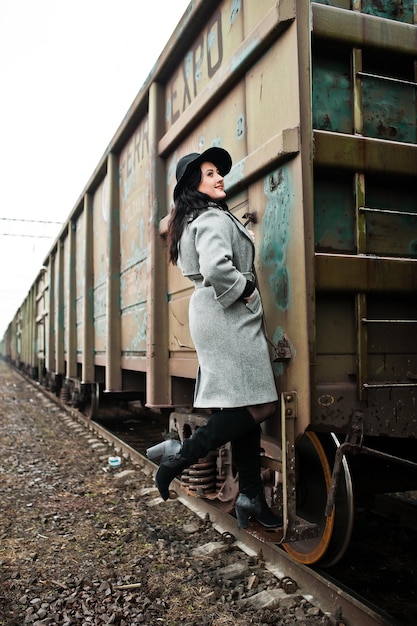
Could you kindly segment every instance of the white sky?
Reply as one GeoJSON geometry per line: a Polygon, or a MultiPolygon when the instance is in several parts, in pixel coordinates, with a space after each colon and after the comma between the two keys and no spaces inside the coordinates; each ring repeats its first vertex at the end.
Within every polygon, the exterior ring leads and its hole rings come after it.
{"type": "Polygon", "coordinates": [[[188,0],[0,0],[0,338],[27,293],[60,229],[59,224],[42,224],[9,220],[37,220],[64,223],[117,129],[188,5],[188,0]]]}

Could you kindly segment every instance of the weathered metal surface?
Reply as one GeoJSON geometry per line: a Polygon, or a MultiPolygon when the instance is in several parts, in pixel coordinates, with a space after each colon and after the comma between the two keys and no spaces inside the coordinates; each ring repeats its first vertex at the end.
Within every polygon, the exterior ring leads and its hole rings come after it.
{"type": "Polygon", "coordinates": [[[352,86],[352,79],[350,73],[350,61],[348,50],[342,50],[335,56],[334,50],[325,47],[323,51],[319,51],[314,55],[312,93],[313,127],[320,130],[351,133],[353,125],[352,86]]]}
{"type": "MultiPolygon", "coordinates": [[[[372,48],[381,51],[415,56],[415,28],[412,23],[408,24],[398,21],[383,19],[357,11],[346,11],[335,6],[325,6],[316,2],[311,2],[314,28],[313,37],[338,42],[339,46],[345,44],[362,49],[372,48]]],[[[355,4],[362,0],[354,0],[355,4]]]]}
{"type": "Polygon", "coordinates": [[[67,308],[67,316],[65,321],[66,325],[67,348],[66,361],[66,370],[65,374],[67,378],[76,378],[77,374],[77,356],[76,349],[77,345],[76,308],[76,223],[71,220],[67,233],[67,244],[68,250],[66,263],[68,263],[67,273],[68,287],[66,299],[68,303],[67,308]]]}
{"type": "MultiPolygon", "coordinates": [[[[262,5],[246,4],[244,12],[239,4],[228,0],[220,5],[197,37],[181,63],[174,70],[172,79],[168,81],[166,92],[166,109],[167,131],[159,143],[160,154],[164,156],[176,147],[178,140],[189,134],[192,129],[198,122],[215,108],[224,95],[229,93],[237,82],[245,77],[245,73],[265,51],[270,43],[280,35],[295,17],[295,4],[293,0],[282,0],[274,3],[270,2],[270,11],[265,1],[262,5]],[[241,41],[240,45],[234,48],[233,45],[241,41]],[[175,109],[175,101],[179,102],[175,109]],[[241,26],[244,17],[244,27],[241,26]],[[211,79],[206,85],[207,78],[211,79]]],[[[247,123],[239,111],[236,131],[239,135],[247,123]]]]}
{"type": "Polygon", "coordinates": [[[366,412],[364,423],[364,435],[379,437],[417,438],[417,417],[415,411],[417,396],[417,391],[415,387],[384,387],[367,390],[367,403],[359,402],[356,382],[343,382],[319,384],[317,388],[317,401],[313,423],[318,430],[343,433],[347,431],[350,419],[354,411],[359,410],[366,412]]]}
{"type": "Polygon", "coordinates": [[[54,294],[55,287],[54,272],[55,256],[50,255],[48,259],[48,282],[49,286],[48,291],[48,308],[47,331],[47,349],[46,368],[48,372],[53,372],[55,363],[55,343],[54,339],[55,317],[54,294]]]}
{"type": "Polygon", "coordinates": [[[23,303],[19,317],[19,342],[18,349],[19,357],[23,366],[24,371],[30,376],[37,377],[37,363],[36,346],[35,321],[35,299],[36,293],[33,285],[23,303]]]}
{"type": "Polygon", "coordinates": [[[103,358],[106,352],[106,325],[107,307],[106,293],[107,259],[108,240],[109,200],[107,178],[94,193],[93,204],[93,230],[94,234],[93,263],[93,269],[94,283],[93,287],[94,297],[94,305],[93,309],[94,321],[94,344],[95,362],[99,365],[104,365],[103,358]]]}
{"type": "Polygon", "coordinates": [[[417,253],[417,243],[415,232],[417,221],[417,201],[411,186],[405,180],[402,185],[397,184],[398,180],[388,176],[367,178],[366,193],[367,207],[359,206],[357,216],[354,204],[354,197],[351,192],[352,184],[352,174],[343,172],[329,176],[317,174],[315,181],[315,245],[317,251],[342,252],[354,253],[356,249],[355,232],[357,227],[363,229],[364,242],[359,251],[371,254],[388,256],[415,257],[417,253]],[[362,225],[358,222],[362,218],[362,225]]]}
{"type": "Polygon", "coordinates": [[[82,357],[81,380],[84,383],[92,383],[94,380],[94,275],[94,243],[93,220],[93,199],[91,193],[86,193],[84,197],[82,218],[84,226],[84,244],[82,257],[83,265],[84,284],[82,322],[83,332],[80,346],[82,346],[82,357]]]}
{"type": "Polygon", "coordinates": [[[415,0],[361,0],[361,11],[367,14],[408,23],[413,24],[415,20],[415,0]]]}
{"type": "Polygon", "coordinates": [[[338,169],[346,169],[352,172],[358,171],[363,172],[373,172],[384,175],[393,175],[413,176],[417,170],[417,146],[403,143],[374,139],[370,141],[363,137],[314,130],[314,161],[316,165],[338,169]]]}
{"type": "Polygon", "coordinates": [[[65,370],[64,351],[64,328],[65,324],[64,295],[64,248],[60,238],[57,244],[57,251],[54,266],[54,304],[55,314],[54,318],[55,360],[55,364],[54,375],[62,376],[65,370]]]}
{"type": "Polygon", "coordinates": [[[350,9],[351,7],[351,0],[315,0],[316,3],[323,4],[329,6],[338,7],[346,9],[350,9]]]}
{"type": "Polygon", "coordinates": [[[68,361],[68,338],[69,330],[68,326],[69,316],[69,310],[71,305],[70,298],[70,269],[71,265],[70,246],[70,239],[68,235],[61,241],[62,253],[62,266],[61,270],[62,276],[62,293],[66,295],[62,297],[62,302],[60,301],[58,305],[62,315],[63,348],[64,354],[64,360],[68,361]]]}
{"type": "Polygon", "coordinates": [[[368,256],[332,254],[317,254],[315,259],[316,275],[317,280],[316,285],[318,291],[361,292],[392,293],[394,297],[403,293],[412,295],[416,292],[417,282],[416,261],[411,259],[379,258],[368,256]]]}
{"type": "Polygon", "coordinates": [[[411,24],[414,24],[415,4],[414,0],[315,0],[315,3],[341,8],[358,10],[365,14],[403,22],[411,24]]]}
{"type": "Polygon", "coordinates": [[[107,173],[109,208],[108,219],[107,275],[106,280],[107,308],[106,331],[107,345],[106,354],[105,383],[107,391],[116,391],[122,388],[122,373],[120,364],[121,342],[120,313],[120,293],[121,289],[120,276],[120,212],[119,191],[119,162],[118,157],[110,151],[107,161],[107,173]]]}
{"type": "Polygon", "coordinates": [[[367,213],[366,244],[366,251],[370,254],[378,254],[393,255],[407,257],[417,257],[417,241],[415,236],[415,230],[417,222],[417,211],[406,212],[401,206],[400,210],[392,210],[388,209],[381,211],[377,209],[362,209],[367,213]]]}
{"type": "Polygon", "coordinates": [[[315,178],[314,207],[315,247],[317,251],[342,252],[351,253],[355,252],[355,215],[354,198],[352,194],[352,176],[343,172],[337,175],[330,176],[325,173],[318,172],[315,178]]]}
{"type": "Polygon", "coordinates": [[[234,52],[242,40],[243,24],[243,15],[241,11],[233,10],[231,2],[224,2],[215,9],[202,32],[198,33],[181,63],[167,84],[166,91],[166,119],[167,129],[177,121],[193,101],[205,88],[222,65],[234,52]]]}
{"type": "Polygon", "coordinates": [[[35,283],[36,303],[35,305],[36,309],[35,323],[36,343],[35,348],[38,364],[38,380],[41,381],[43,374],[43,369],[45,365],[47,350],[47,295],[47,273],[44,268],[42,268],[35,283]]]}
{"type": "Polygon", "coordinates": [[[362,94],[364,114],[364,135],[366,136],[404,142],[417,143],[416,120],[416,84],[393,83],[388,78],[364,74],[362,82],[362,94]]]}
{"type": "MultiPolygon", "coordinates": [[[[353,13],[313,6],[313,21],[316,27],[313,95],[316,91],[320,96],[313,99],[313,117],[315,157],[314,227],[316,251],[339,254],[317,254],[315,282],[317,293],[316,309],[315,374],[318,400],[313,420],[324,429],[345,430],[352,411],[360,409],[365,411],[366,433],[415,437],[415,386],[409,375],[417,368],[417,345],[410,324],[417,321],[417,312],[412,304],[416,286],[414,226],[417,212],[412,180],[417,167],[416,134],[414,67],[413,60],[407,56],[413,49],[414,29],[398,23],[370,19],[353,13]],[[351,100],[341,98],[337,91],[345,80],[351,100]],[[322,89],[327,81],[333,80],[333,90],[322,89]],[[346,47],[338,49],[335,40],[344,41],[346,47]],[[326,50],[332,52],[331,61],[326,56],[326,50]],[[353,125],[357,136],[352,135],[353,125]]],[[[367,13],[392,18],[392,2],[368,3],[354,7],[367,13]]]]}
{"type": "Polygon", "coordinates": [[[82,215],[75,221],[75,258],[73,262],[75,267],[75,321],[74,319],[75,326],[76,338],[75,349],[77,357],[77,361],[82,363],[83,361],[84,312],[85,302],[86,283],[87,277],[85,270],[86,249],[85,230],[85,223],[84,216],[82,215]]]}
{"type": "MultiPolygon", "coordinates": [[[[132,358],[145,355],[146,350],[146,305],[148,285],[147,274],[148,241],[147,232],[149,213],[150,189],[149,191],[150,176],[148,124],[148,118],[146,117],[133,133],[132,138],[121,153],[119,159],[119,192],[120,214],[120,278],[121,350],[123,356],[132,358]]],[[[133,361],[130,366],[134,368],[133,361]]]]}

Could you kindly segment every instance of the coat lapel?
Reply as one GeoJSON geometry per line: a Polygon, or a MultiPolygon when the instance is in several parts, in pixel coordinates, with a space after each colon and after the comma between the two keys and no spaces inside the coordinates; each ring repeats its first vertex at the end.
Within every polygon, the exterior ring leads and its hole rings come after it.
{"type": "Polygon", "coordinates": [[[216,208],[224,212],[235,224],[238,228],[245,236],[251,243],[254,248],[254,243],[252,238],[248,232],[247,229],[233,213],[226,209],[224,209],[216,203],[212,202],[213,203],[209,203],[208,208],[213,207],[211,208],[216,208]]]}

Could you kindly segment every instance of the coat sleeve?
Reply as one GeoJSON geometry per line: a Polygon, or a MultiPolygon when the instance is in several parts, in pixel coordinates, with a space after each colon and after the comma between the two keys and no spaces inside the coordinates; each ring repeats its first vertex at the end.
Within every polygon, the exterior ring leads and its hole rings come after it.
{"type": "Polygon", "coordinates": [[[212,210],[206,212],[197,218],[194,223],[195,233],[195,245],[199,260],[200,272],[206,286],[211,286],[215,289],[216,298],[221,305],[226,308],[235,302],[242,294],[246,286],[246,278],[235,266],[233,260],[233,239],[240,234],[230,218],[218,211],[212,210]]]}

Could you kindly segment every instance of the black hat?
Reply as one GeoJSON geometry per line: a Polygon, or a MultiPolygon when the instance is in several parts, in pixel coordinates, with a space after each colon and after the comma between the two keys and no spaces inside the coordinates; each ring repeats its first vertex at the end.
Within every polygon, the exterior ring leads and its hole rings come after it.
{"type": "Polygon", "coordinates": [[[173,195],[175,200],[178,196],[190,172],[203,162],[213,162],[217,167],[221,176],[224,176],[230,172],[232,165],[232,160],[230,154],[222,148],[216,147],[211,147],[201,154],[197,153],[191,153],[181,158],[178,162],[176,170],[176,175],[177,183],[174,189],[173,195]]]}

